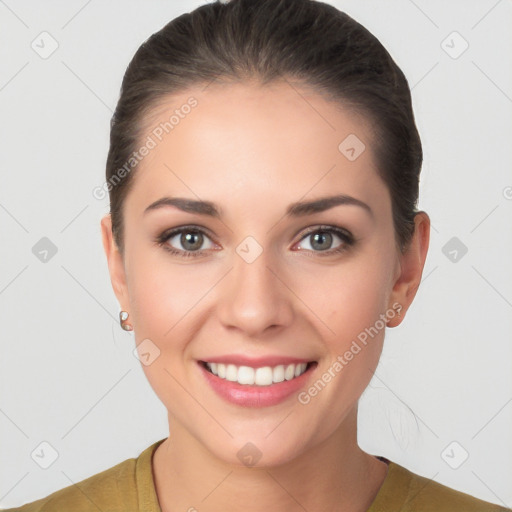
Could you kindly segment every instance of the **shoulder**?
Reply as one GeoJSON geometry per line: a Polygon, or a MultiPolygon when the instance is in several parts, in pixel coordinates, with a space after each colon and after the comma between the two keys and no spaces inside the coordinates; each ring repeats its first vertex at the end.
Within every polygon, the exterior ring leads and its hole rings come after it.
{"type": "MultiPolygon", "coordinates": [[[[138,501],[136,475],[137,458],[131,458],[81,481],[73,484],[35,501],[8,510],[0,509],[4,512],[61,512],[65,511],[82,512],[96,511],[120,512],[128,510],[138,510],[138,501]]],[[[149,448],[143,452],[148,452],[149,448]]]]}
{"type": "Polygon", "coordinates": [[[405,510],[427,510],[430,506],[439,512],[458,510],[466,512],[501,512],[510,511],[510,509],[482,500],[470,495],[454,489],[435,481],[419,475],[412,473],[408,496],[408,502],[405,510]]]}
{"type": "Polygon", "coordinates": [[[512,509],[485,501],[439,483],[433,480],[419,475],[390,460],[388,474],[368,512],[383,512],[390,510],[404,512],[425,512],[434,510],[438,512],[451,512],[455,511],[472,512],[512,512],[512,509]]]}

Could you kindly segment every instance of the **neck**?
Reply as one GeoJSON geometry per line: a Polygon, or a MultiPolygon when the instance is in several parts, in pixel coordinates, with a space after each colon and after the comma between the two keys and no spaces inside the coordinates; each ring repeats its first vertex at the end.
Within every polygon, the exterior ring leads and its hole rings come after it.
{"type": "Polygon", "coordinates": [[[335,510],[350,512],[365,512],[375,497],[387,474],[387,465],[361,450],[357,443],[357,408],[354,408],[339,428],[327,439],[283,465],[262,468],[236,466],[217,459],[179,424],[172,424],[172,435],[157,448],[153,458],[153,469],[156,490],[162,511],[169,512],[173,510],[208,511],[242,510],[246,512],[273,511],[335,510]]]}

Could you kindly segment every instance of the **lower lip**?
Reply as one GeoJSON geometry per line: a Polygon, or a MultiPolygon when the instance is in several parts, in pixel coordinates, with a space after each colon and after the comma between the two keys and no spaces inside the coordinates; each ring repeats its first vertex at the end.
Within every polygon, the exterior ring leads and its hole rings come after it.
{"type": "Polygon", "coordinates": [[[199,367],[212,389],[221,397],[229,402],[240,406],[251,407],[264,407],[278,404],[300,390],[306,383],[316,366],[316,363],[311,364],[303,374],[290,380],[272,384],[267,386],[243,385],[236,382],[225,380],[215,375],[206,369],[201,362],[198,362],[199,367]]]}

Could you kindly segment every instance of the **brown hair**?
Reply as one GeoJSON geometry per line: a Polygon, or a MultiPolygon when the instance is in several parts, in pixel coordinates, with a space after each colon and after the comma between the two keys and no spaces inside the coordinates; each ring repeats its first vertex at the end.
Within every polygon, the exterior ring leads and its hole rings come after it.
{"type": "Polygon", "coordinates": [[[124,75],[119,100],[111,122],[110,145],[106,166],[106,178],[109,185],[110,205],[114,238],[122,253],[124,248],[122,205],[133,181],[133,172],[123,173],[123,180],[113,181],[139,145],[145,117],[158,102],[167,96],[216,79],[235,80],[258,79],[262,84],[288,77],[365,114],[374,126],[376,140],[373,149],[380,176],[390,191],[396,245],[402,252],[406,249],[413,235],[422,159],[421,141],[415,124],[408,84],[403,73],[376,37],[349,16],[330,5],[314,0],[235,0],[221,2],[217,0],[176,18],[146,40],[135,53],[124,75]]]}

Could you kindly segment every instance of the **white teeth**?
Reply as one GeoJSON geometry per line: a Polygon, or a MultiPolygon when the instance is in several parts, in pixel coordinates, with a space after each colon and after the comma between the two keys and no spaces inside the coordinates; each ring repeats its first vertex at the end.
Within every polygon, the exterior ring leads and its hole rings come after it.
{"type": "Polygon", "coordinates": [[[233,381],[237,381],[238,375],[238,371],[236,366],[232,364],[228,364],[226,370],[226,380],[233,381]]]}
{"type": "Polygon", "coordinates": [[[285,370],[285,378],[286,380],[290,380],[294,377],[295,371],[295,365],[291,364],[287,366],[285,370]]]}
{"type": "Polygon", "coordinates": [[[268,367],[257,368],[255,372],[255,384],[261,386],[267,386],[272,384],[273,378],[273,372],[271,367],[267,366],[268,367]]]}
{"type": "Polygon", "coordinates": [[[236,382],[247,385],[268,386],[273,383],[277,383],[292,379],[301,375],[306,371],[307,363],[283,365],[278,365],[274,367],[266,366],[267,367],[254,368],[246,366],[242,366],[238,367],[233,364],[211,363],[207,362],[206,365],[214,375],[232,382],[236,382]]]}
{"type": "Polygon", "coordinates": [[[250,385],[254,384],[255,380],[255,372],[253,368],[245,366],[240,366],[238,369],[238,379],[237,379],[240,384],[246,384],[250,385]]]}
{"type": "Polygon", "coordinates": [[[281,365],[274,367],[273,372],[272,379],[274,383],[276,383],[284,381],[284,365],[281,365]]]}

